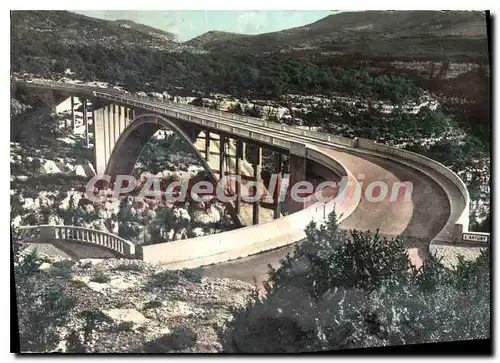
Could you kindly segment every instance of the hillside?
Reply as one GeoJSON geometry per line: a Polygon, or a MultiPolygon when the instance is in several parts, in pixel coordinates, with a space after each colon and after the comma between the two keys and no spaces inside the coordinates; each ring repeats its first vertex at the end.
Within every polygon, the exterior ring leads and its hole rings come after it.
{"type": "Polygon", "coordinates": [[[240,52],[294,52],[302,50],[328,52],[332,55],[357,54],[372,57],[389,57],[395,59],[425,59],[432,60],[445,57],[450,60],[468,60],[484,57],[487,53],[486,23],[484,14],[480,12],[454,11],[364,11],[333,14],[309,25],[266,34],[239,36],[211,36],[207,33],[199,37],[204,41],[196,44],[208,50],[215,51],[228,50],[240,52]]]}
{"type": "MultiPolygon", "coordinates": [[[[50,65],[55,63],[62,57],[69,61],[58,65],[58,70],[67,66],[78,70],[84,66],[78,58],[84,59],[97,52],[96,57],[102,57],[103,50],[118,52],[138,52],[142,49],[167,52],[183,51],[186,47],[169,39],[173,36],[139,24],[131,26],[132,22],[115,22],[93,18],[66,11],[11,11],[11,59],[14,67],[28,68],[29,63],[36,63],[37,73],[44,73],[54,71],[50,65]]],[[[107,59],[101,61],[113,61],[107,59]]]]}

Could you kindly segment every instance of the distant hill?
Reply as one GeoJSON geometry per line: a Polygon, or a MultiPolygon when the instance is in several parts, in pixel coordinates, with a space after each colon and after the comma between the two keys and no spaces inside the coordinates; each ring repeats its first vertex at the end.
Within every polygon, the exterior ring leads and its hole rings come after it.
{"type": "Polygon", "coordinates": [[[201,35],[190,40],[184,43],[194,47],[198,47],[210,49],[211,45],[216,43],[225,42],[248,37],[253,37],[250,35],[240,34],[236,33],[220,31],[210,31],[201,35]]]}
{"type": "Polygon", "coordinates": [[[55,53],[66,48],[97,45],[108,48],[116,47],[129,48],[148,48],[168,50],[179,45],[170,39],[171,34],[164,32],[168,35],[158,37],[161,31],[156,29],[131,22],[116,22],[89,17],[67,11],[11,11],[11,39],[12,49],[16,49],[18,45],[22,45],[25,51],[29,53],[45,53],[48,46],[55,46],[55,53]]]}
{"type": "Polygon", "coordinates": [[[318,51],[332,55],[351,54],[364,55],[371,58],[376,57],[398,59],[428,59],[445,58],[451,60],[470,60],[487,55],[487,45],[486,22],[484,13],[475,11],[361,11],[359,12],[346,12],[330,15],[312,24],[276,32],[254,35],[227,34],[220,32],[209,32],[195,39],[196,45],[210,51],[225,51],[261,53],[310,51],[318,51]]]}
{"type": "Polygon", "coordinates": [[[176,35],[172,33],[165,31],[129,20],[125,19],[120,19],[113,22],[125,28],[128,28],[140,31],[150,35],[159,37],[171,41],[176,41],[176,35]]]}

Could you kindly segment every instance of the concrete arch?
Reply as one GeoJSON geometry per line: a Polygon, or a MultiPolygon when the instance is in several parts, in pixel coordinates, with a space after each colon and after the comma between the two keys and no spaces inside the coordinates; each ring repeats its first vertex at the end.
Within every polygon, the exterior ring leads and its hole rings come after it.
{"type": "MultiPolygon", "coordinates": [[[[180,127],[172,120],[161,115],[150,113],[144,113],[136,116],[123,131],[115,144],[104,175],[109,175],[113,182],[117,175],[131,175],[137,162],[147,143],[157,131],[165,127],[169,128],[191,146],[191,150],[203,167],[210,175],[213,180],[219,180],[201,153],[194,147],[192,137],[180,127]]],[[[244,225],[237,213],[233,203],[224,203],[237,227],[244,225]]]]}

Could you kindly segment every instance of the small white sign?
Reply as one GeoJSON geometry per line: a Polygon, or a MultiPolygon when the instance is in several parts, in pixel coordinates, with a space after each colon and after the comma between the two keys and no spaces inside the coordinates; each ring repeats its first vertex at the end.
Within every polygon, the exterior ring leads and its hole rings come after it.
{"type": "Polygon", "coordinates": [[[478,242],[488,242],[489,238],[489,236],[485,235],[472,234],[468,233],[463,233],[462,235],[462,239],[463,241],[478,242]]]}

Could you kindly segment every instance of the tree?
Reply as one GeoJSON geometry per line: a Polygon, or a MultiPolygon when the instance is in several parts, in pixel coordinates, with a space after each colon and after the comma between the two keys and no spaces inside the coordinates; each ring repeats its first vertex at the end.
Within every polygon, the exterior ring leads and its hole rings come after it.
{"type": "Polygon", "coordinates": [[[227,111],[228,112],[240,115],[243,115],[243,111],[240,103],[233,103],[235,104],[231,104],[227,111]]]}
{"type": "Polygon", "coordinates": [[[195,106],[202,107],[204,106],[203,98],[202,97],[198,97],[193,100],[192,100],[190,104],[195,106]]]}

